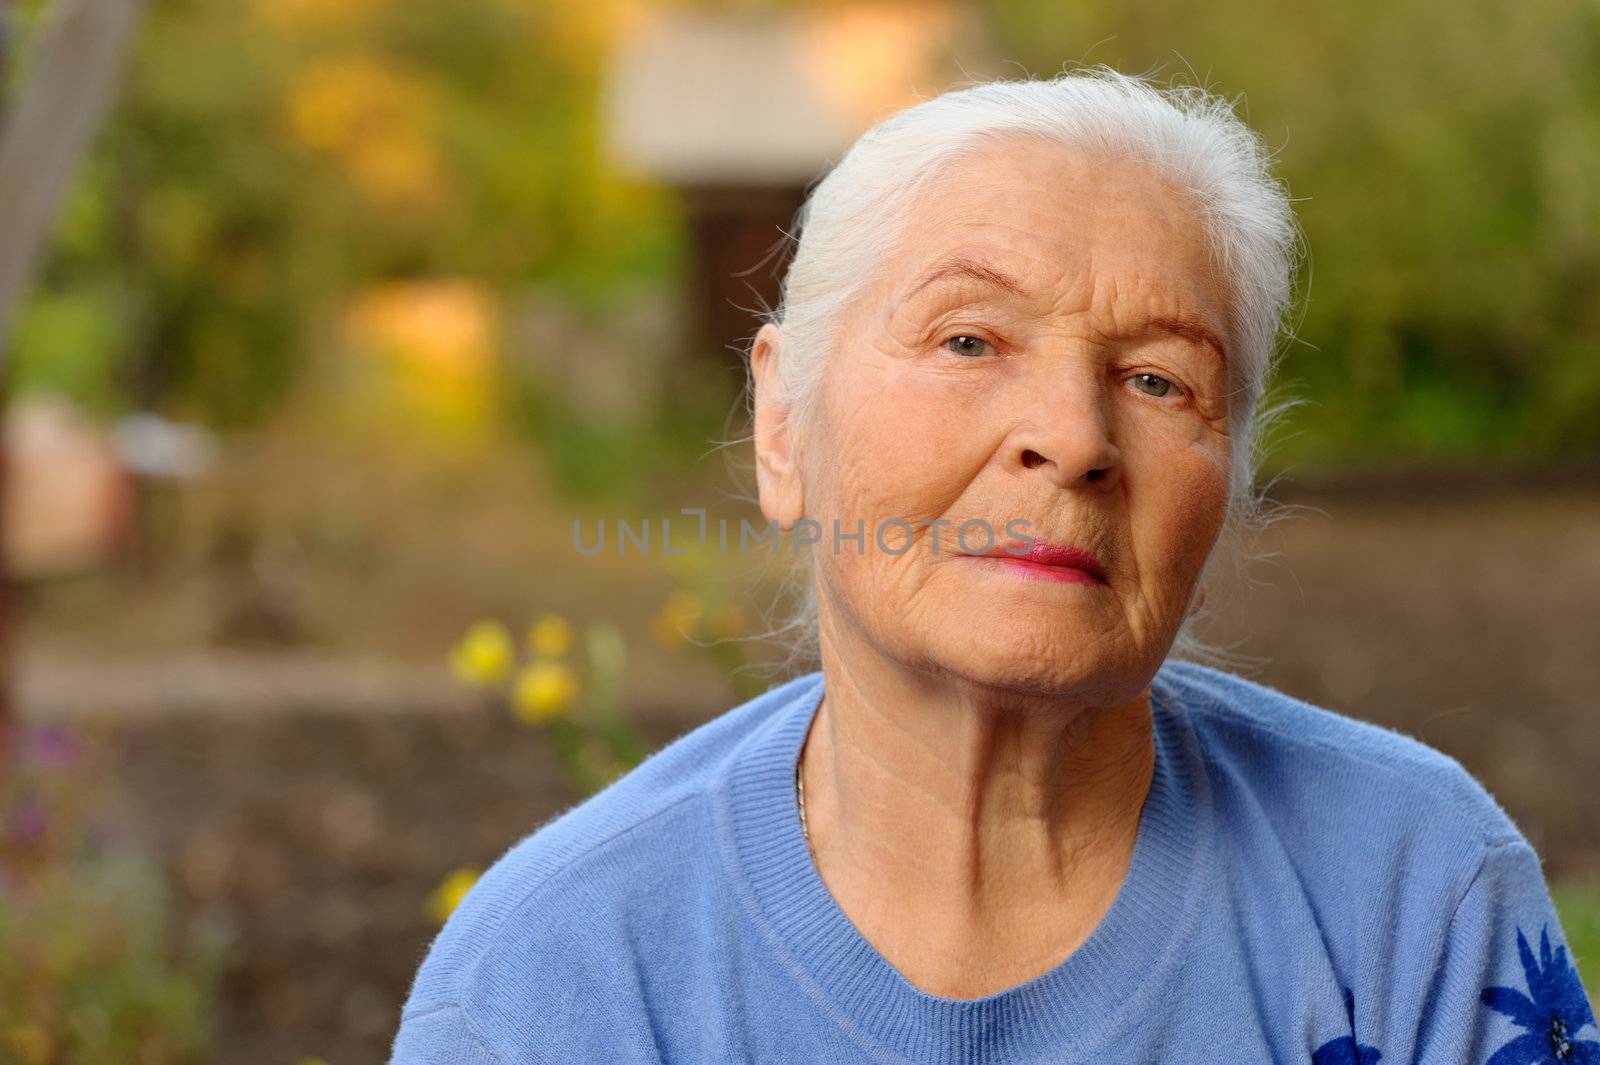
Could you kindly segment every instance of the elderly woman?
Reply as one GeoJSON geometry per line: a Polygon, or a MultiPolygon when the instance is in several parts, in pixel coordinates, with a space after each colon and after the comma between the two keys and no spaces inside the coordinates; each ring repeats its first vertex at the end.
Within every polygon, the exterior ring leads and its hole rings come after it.
{"type": "Polygon", "coordinates": [[[1534,850],[1492,797],[1454,760],[1416,741],[1178,656],[1217,542],[1261,516],[1253,475],[1265,383],[1293,293],[1298,230],[1265,148],[1221,100],[1197,89],[1163,89],[1103,68],[1040,80],[989,83],[949,93],[895,115],[865,135],[811,193],[779,309],[750,350],[759,497],[764,515],[786,531],[810,520],[823,530],[810,577],[820,671],[792,679],[684,736],[614,784],[517,844],[481,879],[436,939],[415,980],[394,1045],[393,1063],[892,1062],[1479,1063],[1600,1062],[1600,1045],[1534,850]]]}

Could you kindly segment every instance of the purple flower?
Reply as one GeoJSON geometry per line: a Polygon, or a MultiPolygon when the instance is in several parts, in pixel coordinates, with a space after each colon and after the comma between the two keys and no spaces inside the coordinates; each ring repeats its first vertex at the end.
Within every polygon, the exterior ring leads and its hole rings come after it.
{"type": "Polygon", "coordinates": [[[50,768],[63,768],[73,763],[81,752],[81,743],[76,735],[67,726],[52,724],[32,729],[26,739],[25,757],[36,764],[50,768]]]}

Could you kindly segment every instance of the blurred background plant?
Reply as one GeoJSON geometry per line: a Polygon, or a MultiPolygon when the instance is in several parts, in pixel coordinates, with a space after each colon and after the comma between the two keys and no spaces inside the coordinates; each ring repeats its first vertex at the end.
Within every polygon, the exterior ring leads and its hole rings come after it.
{"type": "MultiPolygon", "coordinates": [[[[575,628],[564,616],[546,613],[532,624],[520,644],[505,623],[487,618],[473,623],[449,653],[450,668],[457,680],[500,701],[517,720],[546,731],[574,788],[583,796],[597,792],[641,762],[649,752],[649,744],[630,717],[624,701],[627,653],[621,630],[609,621],[592,621],[582,627],[582,656],[574,663],[575,628]]],[[[660,644],[675,650],[695,649],[707,655],[743,699],[753,697],[772,683],[754,665],[741,640],[746,634],[747,611],[732,598],[706,600],[706,589],[716,587],[703,552],[693,551],[670,556],[672,572],[695,590],[677,586],[653,620],[651,633],[660,644]]],[[[481,871],[471,866],[454,869],[427,899],[427,910],[442,924],[478,879],[481,871]]]]}
{"type": "Polygon", "coordinates": [[[454,868],[427,899],[427,910],[432,919],[440,925],[444,924],[470,890],[481,876],[481,870],[466,866],[454,868]]]}
{"type": "Polygon", "coordinates": [[[673,588],[652,619],[650,632],[657,644],[675,652],[702,653],[723,677],[741,700],[750,698],[769,688],[775,679],[773,668],[762,660],[762,633],[754,632],[748,585],[730,580],[718,554],[699,541],[685,547],[682,554],[665,555],[663,561],[673,580],[673,588]]]}
{"type": "Polygon", "coordinates": [[[520,646],[504,623],[484,619],[473,624],[450,653],[451,669],[458,680],[500,698],[519,721],[546,731],[573,786],[583,795],[595,793],[639,763],[648,752],[648,745],[631,721],[622,698],[626,669],[626,647],[618,626],[606,621],[592,621],[583,626],[581,652],[574,661],[575,632],[566,617],[546,613],[530,626],[520,646]]]}
{"type": "Polygon", "coordinates": [[[108,817],[104,794],[96,785],[104,770],[104,751],[64,725],[25,728],[17,734],[0,773],[0,1060],[25,1065],[128,1065],[183,1065],[210,1060],[212,1026],[229,946],[226,930],[214,921],[182,919],[162,865],[147,847],[121,833],[108,817]]]}
{"type": "Polygon", "coordinates": [[[1566,934],[1572,958],[1592,1001],[1600,1004],[1600,880],[1588,883],[1576,881],[1558,882],[1551,886],[1551,894],[1566,934]]]}
{"type": "MultiPolygon", "coordinates": [[[[450,652],[450,668],[457,680],[492,697],[521,722],[540,729],[549,737],[569,782],[581,796],[596,793],[642,761],[650,747],[630,719],[622,698],[626,669],[626,647],[620,630],[610,622],[596,620],[583,626],[581,656],[574,662],[575,631],[566,617],[548,612],[530,625],[520,645],[503,622],[486,618],[473,623],[450,652]]],[[[428,897],[426,907],[436,922],[443,923],[478,879],[481,871],[474,867],[458,867],[428,897]]]]}
{"type": "MultiPolygon", "coordinates": [[[[268,0],[153,6],[141,27],[124,93],[65,209],[43,285],[21,311],[13,354],[18,386],[57,388],[101,415],[151,408],[220,428],[258,425],[291,398],[350,302],[395,280],[464,279],[506,316],[514,371],[540,364],[539,336],[515,324],[535,288],[559,303],[569,323],[618,321],[692,268],[698,220],[680,188],[620,165],[612,127],[627,100],[612,64],[655,18],[697,12],[665,35],[713,26],[718,4],[467,0],[447,5],[268,0]]],[[[1555,456],[1600,447],[1593,278],[1600,269],[1600,194],[1586,177],[1600,169],[1600,12],[1578,0],[1542,6],[1358,0],[1286,20],[1261,0],[1157,0],[1132,14],[1121,4],[1004,0],[976,8],[963,59],[978,70],[1049,73],[1071,58],[1184,75],[1248,96],[1249,119],[1276,149],[1316,256],[1315,294],[1285,367],[1318,406],[1297,414],[1275,462],[1322,465],[1393,456],[1555,456]],[[1495,55],[1494,78],[1482,76],[1485,48],[1495,55]]],[[[694,457],[736,382],[722,353],[723,374],[677,375],[659,399],[619,418],[579,401],[550,374],[514,372],[503,396],[557,483],[574,492],[636,491],[694,457]]],[[[950,4],[846,7],[817,33],[841,40],[833,92],[871,108],[876,98],[845,82],[846,68],[912,25],[951,26],[950,4]]],[[[722,7],[770,18],[826,8],[797,1],[722,7]]],[[[44,4],[23,3],[15,27],[21,42],[44,4]]],[[[640,340],[661,342],[659,324],[641,326],[640,340]]],[[[913,61],[889,56],[880,79],[913,61]]]]}

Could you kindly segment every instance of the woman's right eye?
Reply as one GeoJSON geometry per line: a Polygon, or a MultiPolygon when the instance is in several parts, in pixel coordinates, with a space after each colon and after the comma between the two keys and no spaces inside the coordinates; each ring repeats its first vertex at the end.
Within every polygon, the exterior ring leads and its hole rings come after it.
{"type": "Polygon", "coordinates": [[[945,347],[954,354],[969,357],[976,357],[984,354],[983,348],[989,347],[988,342],[981,338],[970,335],[956,335],[945,341],[945,347]]]}

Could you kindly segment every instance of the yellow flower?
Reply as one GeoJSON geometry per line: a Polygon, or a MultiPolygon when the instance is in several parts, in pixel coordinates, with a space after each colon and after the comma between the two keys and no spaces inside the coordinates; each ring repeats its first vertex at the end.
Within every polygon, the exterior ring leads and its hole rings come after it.
{"type": "Polygon", "coordinates": [[[429,913],[441,924],[446,921],[477,881],[480,875],[479,871],[470,867],[460,867],[451,872],[430,896],[428,902],[429,913]]]}
{"type": "Polygon", "coordinates": [[[574,641],[572,628],[564,618],[555,614],[546,614],[533,625],[529,634],[529,644],[535,655],[544,658],[562,658],[570,651],[574,641]]]}
{"type": "Polygon", "coordinates": [[[290,89],[286,107],[289,130],[295,138],[308,147],[332,151],[348,148],[376,131],[381,132],[404,126],[416,103],[417,89],[395,68],[372,56],[356,56],[318,63],[303,71],[290,89]]]}
{"type": "Polygon", "coordinates": [[[519,719],[529,724],[543,724],[559,716],[577,696],[580,686],[578,675],[570,666],[562,662],[543,660],[524,667],[516,682],[513,699],[513,709],[519,719]]]}
{"type": "Polygon", "coordinates": [[[673,593],[652,622],[652,631],[655,639],[663,645],[674,646],[694,637],[705,610],[703,601],[678,589],[673,593]]]}
{"type": "Polygon", "coordinates": [[[513,644],[509,633],[503,625],[494,621],[479,621],[471,626],[467,633],[451,652],[451,668],[456,677],[464,683],[473,686],[488,686],[498,683],[509,673],[513,659],[513,644]]]}
{"type": "Polygon", "coordinates": [[[394,204],[431,203],[441,191],[443,178],[439,151],[427,133],[434,98],[426,83],[410,71],[372,55],[359,55],[318,62],[305,68],[290,86],[283,110],[288,134],[305,147],[325,153],[341,162],[348,176],[364,192],[394,204]]]}

